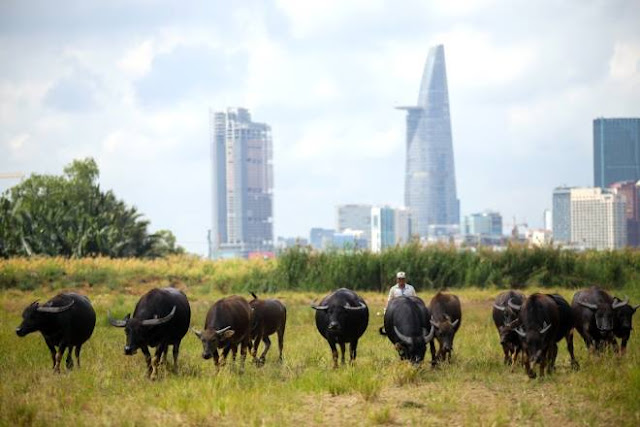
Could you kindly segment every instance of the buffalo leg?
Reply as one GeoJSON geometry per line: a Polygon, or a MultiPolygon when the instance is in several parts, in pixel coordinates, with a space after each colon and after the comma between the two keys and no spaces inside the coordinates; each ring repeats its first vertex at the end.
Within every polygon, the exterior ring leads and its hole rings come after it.
{"type": "Polygon", "coordinates": [[[55,369],[56,361],[56,350],[55,345],[51,342],[47,340],[45,340],[46,343],[49,349],[52,359],[52,368],[55,369]]]}
{"type": "Polygon", "coordinates": [[[531,368],[530,359],[527,354],[524,357],[524,363],[526,372],[529,377],[529,378],[533,379],[537,376],[534,370],[531,368]]]}
{"type": "Polygon", "coordinates": [[[251,346],[251,354],[255,363],[258,363],[257,354],[259,344],[262,338],[262,334],[261,333],[257,333],[254,341],[251,346]]]}
{"type": "Polygon", "coordinates": [[[152,368],[150,376],[151,379],[154,380],[157,378],[159,364],[166,349],[166,344],[160,344],[157,349],[155,354],[151,362],[151,366],[152,368]]]}
{"type": "Polygon", "coordinates": [[[437,357],[435,349],[435,344],[432,339],[429,344],[430,344],[431,360],[431,365],[435,367],[437,364],[437,357]]]}
{"type": "Polygon", "coordinates": [[[152,364],[151,355],[147,346],[142,346],[141,349],[145,358],[145,359],[147,366],[147,376],[150,377],[152,373],[152,364]]]}
{"type": "Polygon", "coordinates": [[[628,337],[624,338],[622,338],[621,343],[621,348],[620,352],[622,356],[623,355],[626,353],[626,349],[628,340],[628,337]]]}
{"type": "Polygon", "coordinates": [[[266,359],[266,355],[270,348],[271,344],[270,338],[267,336],[266,335],[263,339],[263,341],[265,345],[265,347],[259,359],[260,363],[264,363],[266,359]]]}
{"type": "Polygon", "coordinates": [[[508,345],[506,344],[502,344],[502,346],[504,354],[504,364],[507,365],[511,365],[512,361],[511,356],[511,351],[508,345]]]}
{"type": "Polygon", "coordinates": [[[570,331],[565,338],[566,340],[567,345],[567,349],[570,355],[571,359],[571,366],[573,370],[577,370],[581,367],[575,357],[574,352],[573,337],[573,333],[574,332],[570,331]]]}
{"type": "Polygon", "coordinates": [[[180,342],[179,341],[173,344],[173,357],[174,367],[174,371],[177,372],[178,366],[178,359],[180,346],[180,342]]]}
{"type": "Polygon", "coordinates": [[[224,348],[222,354],[223,364],[226,364],[226,360],[231,349],[231,344],[227,344],[224,348]]]}
{"type": "Polygon", "coordinates": [[[75,347],[75,355],[77,363],[77,367],[79,368],[81,367],[80,362],[80,355],[82,344],[81,344],[75,347]]]}
{"type": "Polygon", "coordinates": [[[60,344],[56,353],[55,357],[54,372],[59,373],[60,371],[60,364],[67,346],[64,343],[60,343],[60,344]]]}
{"type": "Polygon", "coordinates": [[[66,368],[69,370],[73,369],[74,364],[73,361],[72,356],[73,350],[73,346],[68,347],[68,351],[66,361],[66,368]]]}
{"type": "Polygon", "coordinates": [[[334,366],[332,367],[337,368],[338,366],[338,353],[335,342],[331,340],[328,341],[332,352],[333,364],[334,366]]]}
{"type": "Polygon", "coordinates": [[[359,341],[355,340],[350,343],[350,360],[351,364],[355,363],[356,358],[357,354],[357,348],[358,342],[359,341]]]}
{"type": "Polygon", "coordinates": [[[278,329],[277,333],[278,337],[279,357],[279,361],[283,361],[283,355],[282,357],[283,352],[284,336],[285,327],[284,324],[278,329]]]}
{"type": "Polygon", "coordinates": [[[234,364],[236,361],[238,345],[231,345],[232,360],[234,364]]]}
{"type": "Polygon", "coordinates": [[[346,345],[344,341],[340,342],[339,342],[341,353],[341,364],[344,365],[345,363],[345,345],[346,345]]]}
{"type": "Polygon", "coordinates": [[[220,366],[220,362],[218,350],[217,349],[213,349],[215,350],[211,353],[213,353],[213,358],[214,364],[217,368],[218,367],[220,366]]]}

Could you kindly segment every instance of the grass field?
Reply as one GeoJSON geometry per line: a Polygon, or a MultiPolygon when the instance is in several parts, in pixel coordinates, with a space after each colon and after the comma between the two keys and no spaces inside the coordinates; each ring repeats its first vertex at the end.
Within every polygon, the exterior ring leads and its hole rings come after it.
{"type": "MultiPolygon", "coordinates": [[[[107,308],[118,317],[132,311],[136,301],[151,285],[147,284],[118,290],[89,288],[77,289],[90,297],[99,316],[93,338],[83,348],[82,369],[56,374],[52,373],[49,353],[39,332],[19,339],[13,330],[19,325],[23,308],[37,298],[44,301],[59,292],[51,289],[36,291],[4,290],[0,295],[0,425],[297,425],[370,425],[374,424],[491,425],[640,425],[640,339],[632,334],[627,355],[587,355],[582,338],[576,337],[576,355],[581,365],[580,372],[571,371],[565,344],[561,342],[556,374],[542,379],[529,380],[521,367],[513,370],[502,365],[502,353],[490,315],[492,299],[500,291],[467,289],[454,292],[461,297],[463,312],[462,326],[455,340],[453,362],[432,370],[428,363],[417,369],[400,361],[388,340],[377,333],[383,319],[376,314],[384,304],[385,296],[377,293],[361,293],[370,306],[371,316],[368,329],[360,342],[357,365],[332,370],[329,347],[316,330],[309,303],[323,295],[306,292],[289,292],[260,296],[280,298],[288,306],[288,322],[285,336],[284,363],[277,363],[277,347],[275,338],[265,366],[259,368],[248,362],[244,373],[230,363],[217,372],[212,362],[201,359],[201,343],[191,332],[183,341],[178,373],[161,368],[159,379],[153,382],[145,378],[145,364],[141,353],[128,357],[123,355],[124,335],[122,329],[110,327],[106,319],[107,308]]],[[[209,293],[207,286],[185,289],[192,306],[192,325],[201,329],[208,306],[222,295],[209,293]]],[[[639,303],[640,295],[628,292],[634,303],[639,303]]],[[[560,291],[570,301],[574,291],[560,291]]],[[[422,293],[427,301],[434,293],[422,293]]]]}

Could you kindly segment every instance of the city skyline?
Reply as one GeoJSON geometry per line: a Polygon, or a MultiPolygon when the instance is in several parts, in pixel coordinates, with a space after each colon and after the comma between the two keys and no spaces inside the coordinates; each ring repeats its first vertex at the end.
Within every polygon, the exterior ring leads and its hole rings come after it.
{"type": "MultiPolygon", "coordinates": [[[[499,211],[505,219],[541,226],[543,209],[551,207],[551,191],[559,185],[586,186],[593,185],[593,119],[600,117],[640,117],[640,3],[633,1],[593,2],[521,1],[407,2],[400,5],[382,2],[293,2],[288,0],[231,2],[93,2],[79,9],[74,2],[4,2],[0,9],[0,172],[58,173],[75,158],[94,157],[100,168],[99,184],[142,212],[155,230],[171,229],[180,244],[193,253],[207,254],[207,234],[211,221],[209,124],[207,110],[243,105],[272,128],[274,147],[274,235],[307,237],[310,227],[333,227],[335,206],[350,203],[403,206],[405,150],[405,119],[393,108],[413,100],[429,46],[445,44],[458,196],[462,202],[460,216],[489,209],[499,211]]],[[[0,191],[20,181],[0,179],[0,191]]]]}

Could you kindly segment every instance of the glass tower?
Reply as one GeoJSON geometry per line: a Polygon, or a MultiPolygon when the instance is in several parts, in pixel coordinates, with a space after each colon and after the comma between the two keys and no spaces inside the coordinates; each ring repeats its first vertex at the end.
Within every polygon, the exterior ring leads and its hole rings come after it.
{"type": "Polygon", "coordinates": [[[410,209],[412,233],[427,238],[429,225],[459,225],[459,202],[457,198],[447,82],[444,49],[443,45],[438,45],[431,48],[428,55],[421,83],[417,106],[403,107],[398,108],[407,111],[406,124],[406,164],[405,187],[405,205],[410,209]]]}
{"type": "Polygon", "coordinates": [[[640,118],[599,118],[594,120],[593,125],[594,157],[594,186],[603,188],[607,187],[613,183],[623,181],[640,181],[640,118]]]}
{"type": "Polygon", "coordinates": [[[273,231],[272,216],[273,194],[273,174],[271,128],[265,124],[252,122],[249,110],[242,108],[229,108],[225,111],[211,112],[212,155],[213,169],[213,226],[211,236],[211,254],[213,258],[230,257],[247,257],[252,253],[273,251],[273,231]]]}

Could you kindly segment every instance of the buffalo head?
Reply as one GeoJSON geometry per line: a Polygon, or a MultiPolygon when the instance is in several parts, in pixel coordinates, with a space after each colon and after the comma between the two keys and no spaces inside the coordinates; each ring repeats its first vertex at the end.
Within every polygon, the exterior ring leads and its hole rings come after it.
{"type": "Polygon", "coordinates": [[[56,307],[46,306],[40,306],[38,302],[36,301],[29,305],[23,312],[22,317],[23,319],[21,325],[16,330],[16,334],[21,337],[22,337],[32,332],[40,330],[42,326],[48,323],[46,316],[50,315],[54,315],[65,312],[73,306],[74,302],[72,299],[71,302],[63,306],[56,307]]]}
{"type": "Polygon", "coordinates": [[[153,319],[140,319],[133,317],[133,318],[128,314],[121,320],[113,319],[108,312],[108,320],[112,326],[125,328],[126,338],[126,344],[124,350],[126,355],[134,355],[140,347],[147,345],[147,338],[150,332],[149,328],[167,323],[174,317],[176,310],[176,306],[173,306],[171,312],[167,315],[161,318],[156,315],[153,319]]]}

